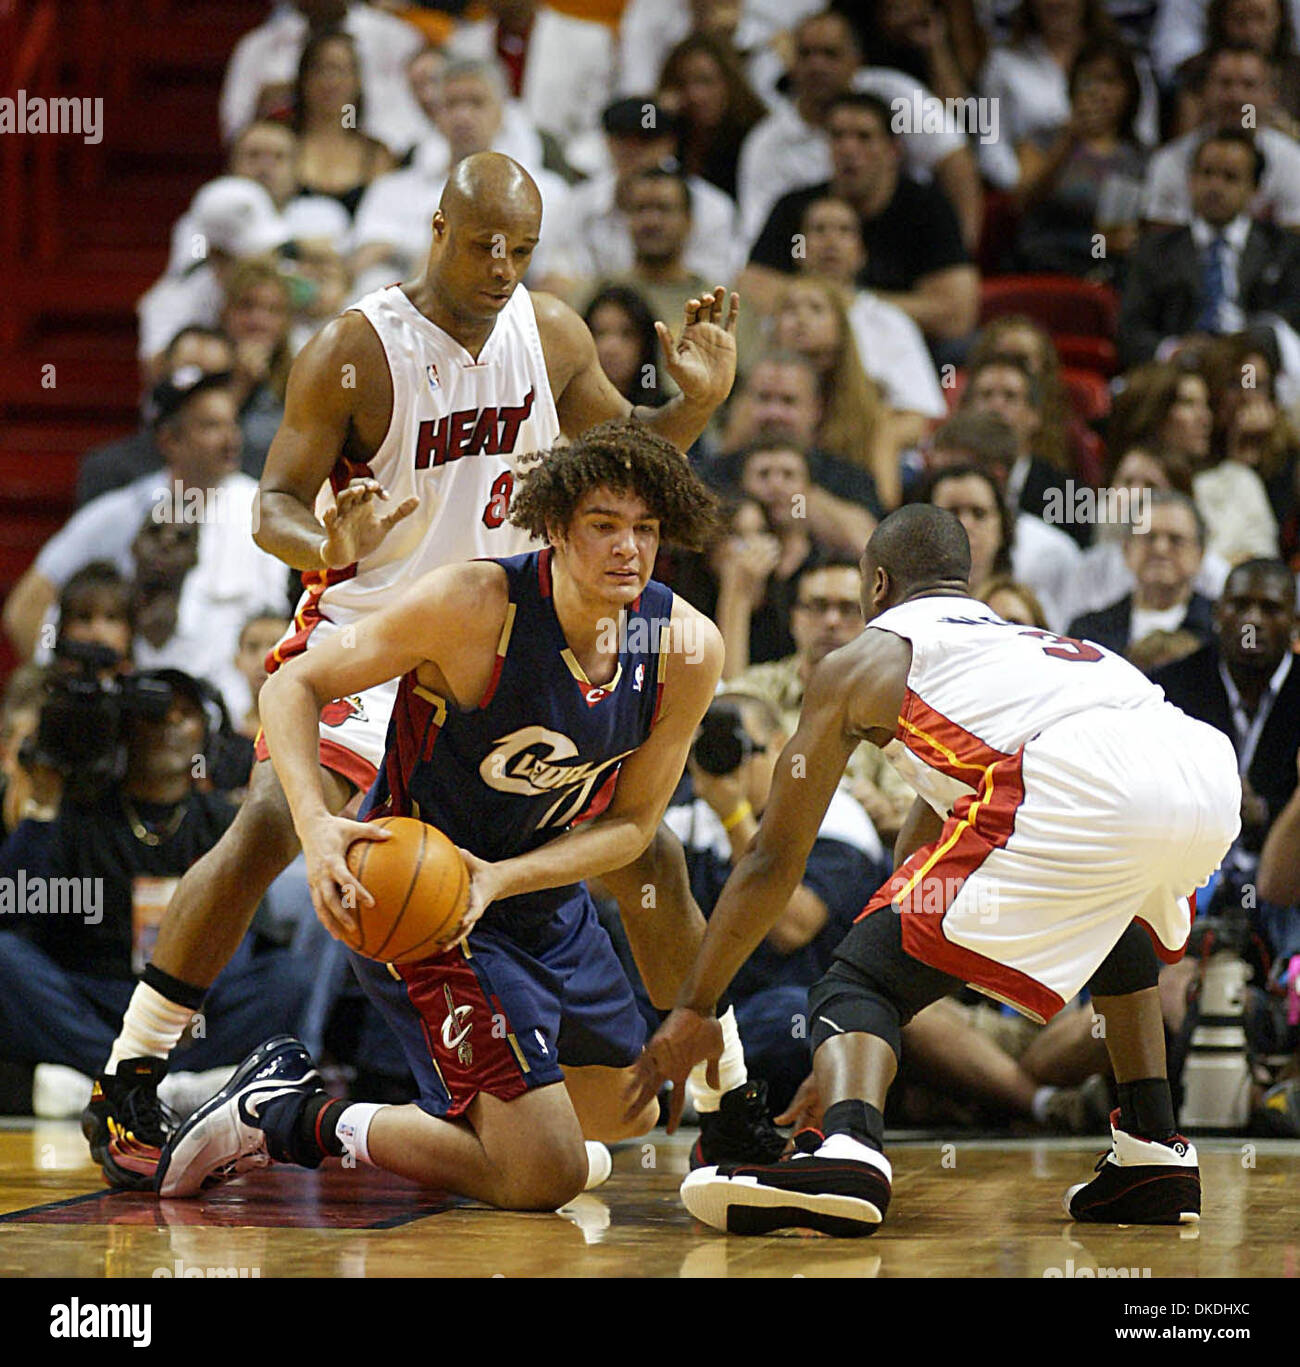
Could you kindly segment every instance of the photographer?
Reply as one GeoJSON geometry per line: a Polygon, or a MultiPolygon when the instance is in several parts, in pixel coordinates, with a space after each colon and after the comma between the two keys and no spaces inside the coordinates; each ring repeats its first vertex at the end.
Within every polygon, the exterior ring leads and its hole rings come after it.
{"type": "MultiPolygon", "coordinates": [[[[841,787],[834,796],[799,884],[777,924],[733,980],[732,995],[751,1077],[766,1082],[775,1111],[783,1110],[808,1072],[807,991],[829,964],[831,953],[886,873],[885,851],[864,809],[841,787]]],[[[789,735],[776,708],[764,698],[730,691],[717,697],[704,719],[688,765],[692,791],[679,790],[664,819],[684,844],[692,891],[705,914],[709,915],[732,869],[752,839],[769,794],[776,763],[789,735]]]]}
{"type": "MultiPolygon", "coordinates": [[[[89,1100],[90,1080],[108,1050],[175,880],[216,843],[236,813],[226,796],[201,790],[199,781],[215,762],[202,684],[177,670],[118,676],[102,672],[111,651],[64,643],[35,734],[24,748],[23,761],[32,772],[57,776],[62,791],[41,807],[33,807],[0,849],[0,1056],[33,1064],[56,1063],[85,1075],[53,1110],[73,1115],[89,1100]]],[[[292,958],[260,929],[258,922],[219,979],[178,1061],[190,1073],[233,1064],[271,1032],[294,1029],[309,983],[310,961],[292,958]]],[[[169,1083],[174,1104],[182,1105],[183,1073],[169,1083]]]]}
{"type": "MultiPolygon", "coordinates": [[[[1214,639],[1202,649],[1152,675],[1174,705],[1225,733],[1236,750],[1242,783],[1241,834],[1226,856],[1216,886],[1199,900],[1189,956],[1161,973],[1166,1024],[1174,1035],[1187,1035],[1197,1014],[1187,1011],[1187,994],[1196,976],[1199,954],[1217,950],[1238,954],[1254,970],[1247,996],[1246,1032],[1252,1054],[1277,1055],[1296,1050],[1295,1025],[1287,1021],[1283,979],[1300,947],[1299,912],[1287,903],[1291,889],[1278,874],[1279,841],[1272,836],[1279,824],[1284,838],[1297,787],[1297,750],[1300,745],[1300,675],[1294,656],[1297,627],[1295,579],[1287,566],[1279,560],[1252,559],[1233,567],[1214,610],[1214,639]]],[[[1284,1133],[1300,1134],[1300,1091],[1291,1088],[1284,1133]]]]}

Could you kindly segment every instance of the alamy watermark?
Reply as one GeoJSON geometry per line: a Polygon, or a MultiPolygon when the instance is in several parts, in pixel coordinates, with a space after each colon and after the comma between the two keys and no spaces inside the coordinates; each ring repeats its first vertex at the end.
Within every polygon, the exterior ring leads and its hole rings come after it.
{"type": "Polygon", "coordinates": [[[1044,495],[1044,521],[1050,524],[1089,525],[1112,524],[1129,527],[1138,534],[1145,534],[1150,530],[1152,501],[1152,492],[1149,488],[1125,486],[1096,488],[1067,479],[1064,486],[1051,488],[1044,495]]]}
{"type": "Polygon", "coordinates": [[[87,145],[96,145],[103,140],[103,97],[53,97],[29,96],[25,89],[20,89],[14,97],[0,97],[0,134],[8,133],[21,135],[48,134],[79,134],[87,145]]]}
{"type": "Polygon", "coordinates": [[[241,490],[226,484],[214,486],[188,485],[179,479],[173,479],[170,484],[157,486],[152,492],[151,520],[156,524],[187,524],[250,527],[253,534],[258,530],[260,518],[260,498],[254,497],[250,505],[246,495],[241,490]]]}
{"type": "Polygon", "coordinates": [[[891,101],[891,130],[895,135],[959,133],[985,144],[997,142],[999,134],[999,99],[995,97],[967,97],[942,99],[936,96],[923,97],[918,87],[908,98],[899,97],[891,101]]]}
{"type": "Polygon", "coordinates": [[[1087,1264],[1076,1265],[1073,1258],[1066,1258],[1064,1269],[1053,1266],[1045,1267],[1042,1276],[1046,1278],[1086,1279],[1099,1278],[1115,1278],[1128,1279],[1149,1278],[1153,1275],[1151,1267],[1097,1267],[1087,1264]]]}
{"type": "Polygon", "coordinates": [[[996,923],[999,916],[999,897],[997,884],[993,879],[983,878],[970,882],[959,875],[946,877],[928,874],[915,878],[899,872],[884,886],[889,890],[895,910],[901,914],[931,915],[976,921],[985,926],[996,923]]]}
{"type": "Polygon", "coordinates": [[[26,870],[19,867],[16,876],[0,876],[0,915],[81,915],[87,925],[99,925],[103,918],[103,878],[64,878],[28,877],[26,870]]]}
{"type": "MultiPolygon", "coordinates": [[[[634,617],[622,613],[618,619],[602,618],[598,623],[597,649],[603,653],[619,653],[634,652],[648,657],[657,649],[683,655],[687,663],[698,664],[703,658],[702,619],[689,614],[669,619],[634,617]]],[[[634,681],[634,689],[639,692],[646,681],[643,676],[640,681],[634,681]]]]}

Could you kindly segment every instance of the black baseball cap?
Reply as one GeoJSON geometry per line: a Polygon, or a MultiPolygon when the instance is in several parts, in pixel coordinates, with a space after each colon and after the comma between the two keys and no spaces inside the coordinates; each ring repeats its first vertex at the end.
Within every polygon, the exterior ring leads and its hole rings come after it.
{"type": "Polygon", "coordinates": [[[233,377],[230,372],[208,372],[195,365],[187,365],[178,368],[157,383],[150,394],[150,411],[152,423],[155,427],[177,414],[193,398],[211,389],[230,387],[233,377]]]}
{"type": "Polygon", "coordinates": [[[606,133],[619,136],[659,137],[666,134],[676,136],[681,128],[680,116],[655,101],[653,96],[648,95],[641,97],[627,97],[610,104],[602,113],[602,125],[606,133]]]}

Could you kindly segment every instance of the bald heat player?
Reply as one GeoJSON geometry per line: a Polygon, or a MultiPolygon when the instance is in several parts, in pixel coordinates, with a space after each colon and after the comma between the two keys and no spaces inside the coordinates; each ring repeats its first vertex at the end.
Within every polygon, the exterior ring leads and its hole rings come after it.
{"type": "Polygon", "coordinates": [[[646,1051],[638,1100],[718,1049],[712,1004],[785,907],[844,765],[861,740],[877,744],[919,795],[898,839],[896,875],[870,900],[809,998],[810,1036],[824,1128],[796,1135],[796,1156],[772,1165],[702,1166],[683,1183],[682,1198],[693,1215],[719,1229],[750,1235],[793,1226],[835,1235],[871,1235],[886,1215],[892,1168],[883,1152],[883,1111],[900,1052],[900,1030],[921,1008],[966,984],[1043,1022],[1087,985],[1104,1030],[1121,1104],[1111,1117],[1112,1149],[1093,1181],[1070,1189],[1065,1208],[1075,1221],[1167,1225],[1200,1218],[1200,1183],[1195,1148],[1175,1132],[1157,981],[1159,961],[1181,958],[1190,928],[1189,897],[1217,867],[1239,830],[1240,785],[1232,746],[1220,732],[1183,714],[1127,661],[1097,646],[1006,623],[968,594],[969,542],[957,518],[929,505],[911,505],[881,521],[862,560],[864,633],[819,664],[806,691],[798,729],[782,756],[760,830],[725,887],[678,1005],[646,1051]]]}
{"type": "Polygon", "coordinates": [[[243,1064],[229,1084],[182,1126],[160,1161],[159,1194],[182,1197],[275,1160],[315,1166],[344,1153],[422,1184],[512,1209],[556,1209],[609,1170],[590,1171],[584,1139],[611,1141],[645,1133],[658,1119],[653,1099],[626,1120],[623,1099],[646,1033],[630,985],[581,879],[626,866],[654,837],[721,674],[724,647],[715,624],[650,578],[660,538],[699,548],[714,525],[714,500],[669,444],[634,422],[602,424],[533,468],[510,515],[549,542],[543,550],[436,569],[358,626],[351,646],[337,638],[289,663],[263,686],[263,716],[275,764],[301,836],[314,898],[323,915],[345,921],[365,894],[345,862],[349,844],[384,832],[330,815],[316,762],[316,717],[327,700],[402,675],[382,776],[365,801],[369,814],[419,815],[466,851],[471,872],[465,945],[396,967],[352,957],[362,983],[401,1041],[420,1088],[419,1104],[402,1107],[342,1102],[325,1092],[306,1048],[289,1036],[268,1041],[243,1064]],[[514,762],[528,738],[558,762],[539,784],[527,781],[514,762]]]}
{"type": "MultiPolygon", "coordinates": [[[[530,547],[529,535],[506,521],[518,456],[550,450],[561,434],[572,437],[605,420],[632,416],[684,451],[695,439],[734,381],[737,298],[722,291],[688,303],[679,339],[658,323],[666,368],[682,393],[659,409],[633,409],[604,377],[590,332],[567,305],[519,285],[540,233],[541,199],[531,177],[508,157],[486,152],[466,159],[453,170],[433,219],[430,257],[419,279],[369,294],[321,331],[301,352],[290,375],[285,413],[262,476],[258,544],[302,572],[305,589],[291,634],[272,652],[271,667],[354,629],[373,611],[436,566],[478,557],[509,555],[530,547]]],[[[240,813],[221,841],[182,878],[82,1123],[93,1155],[113,1186],[151,1188],[167,1126],[155,1092],[169,1053],[243,936],[264,891],[299,851],[291,815],[262,743],[240,813]]],[[[689,897],[681,853],[658,838],[633,869],[608,875],[651,998],[669,1006],[704,927],[689,897]],[[657,888],[657,906],[643,909],[642,887],[657,888]]],[[[333,703],[321,718],[320,755],[327,803],[337,812],[375,779],[397,686],[389,682],[333,703]]],[[[738,1039],[723,1080],[733,1087],[745,1079],[738,1039]]],[[[720,1096],[702,1093],[696,1105],[719,1113],[720,1096]]]]}

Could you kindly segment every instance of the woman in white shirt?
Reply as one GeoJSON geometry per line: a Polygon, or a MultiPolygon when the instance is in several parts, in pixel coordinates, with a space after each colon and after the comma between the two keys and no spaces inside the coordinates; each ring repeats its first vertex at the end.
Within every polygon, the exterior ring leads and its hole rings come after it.
{"type": "MultiPolygon", "coordinates": [[[[996,188],[1010,190],[1018,184],[1021,173],[1015,150],[1026,142],[1052,137],[1071,117],[1068,73],[1086,44],[1115,34],[1102,0],[1024,0],[1013,22],[1011,42],[992,51],[981,76],[981,93],[987,98],[997,98],[1000,115],[999,137],[979,145],[981,172],[996,188]]],[[[1149,69],[1141,59],[1136,61],[1142,93],[1135,129],[1142,145],[1154,145],[1158,136],[1158,93],[1149,69]]]]}

